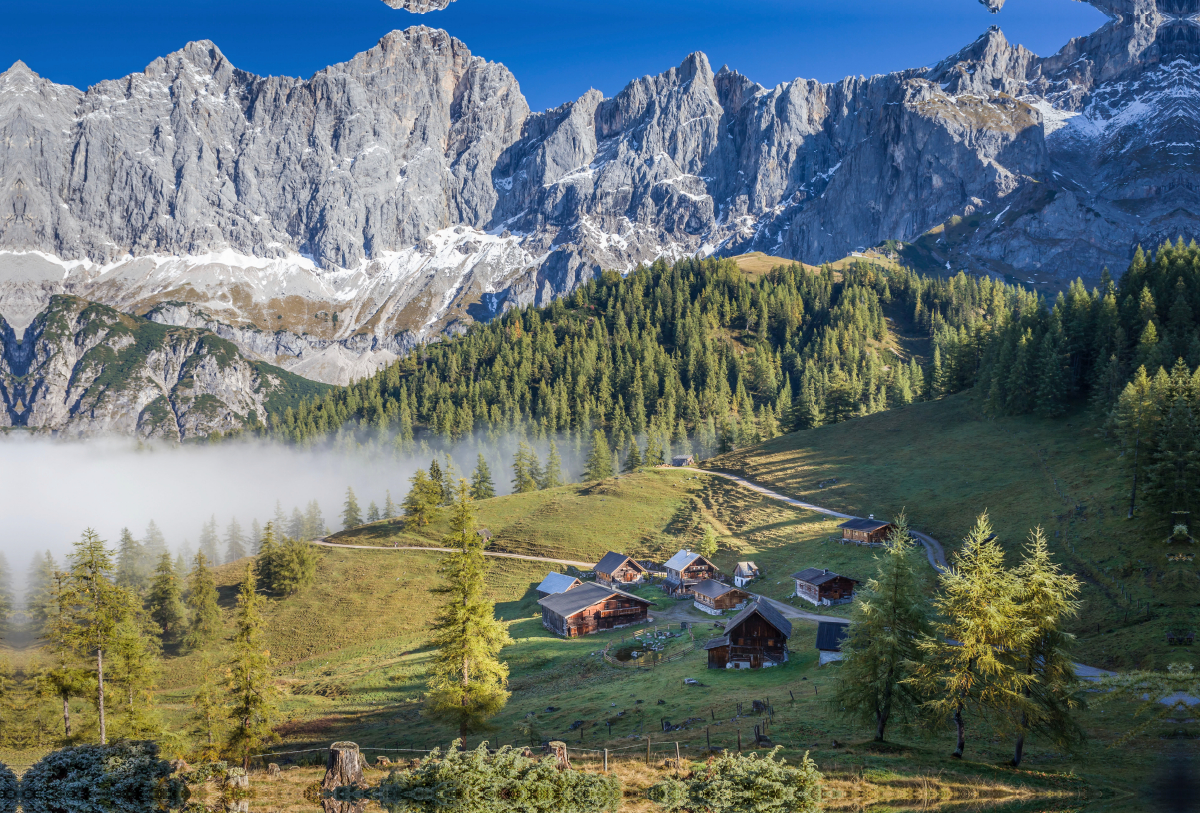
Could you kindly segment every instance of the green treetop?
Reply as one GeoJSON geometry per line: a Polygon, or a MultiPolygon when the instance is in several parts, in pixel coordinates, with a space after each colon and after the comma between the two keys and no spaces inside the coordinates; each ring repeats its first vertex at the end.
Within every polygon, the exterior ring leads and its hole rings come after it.
{"type": "Polygon", "coordinates": [[[257,578],[252,561],[247,566],[240,590],[235,618],[237,629],[226,668],[227,714],[231,724],[227,742],[227,750],[241,757],[243,768],[248,771],[252,754],[265,745],[278,739],[274,726],[278,712],[277,707],[278,693],[272,677],[273,661],[264,641],[261,599],[256,592],[257,578]]]}
{"type": "Polygon", "coordinates": [[[493,498],[496,493],[490,469],[482,453],[479,453],[477,465],[472,476],[471,487],[471,498],[476,501],[493,498]]]}
{"type": "Polygon", "coordinates": [[[186,611],[182,600],[181,577],[176,573],[170,552],[164,552],[158,562],[147,599],[150,606],[150,615],[164,641],[173,641],[181,637],[186,627],[186,611]]]}
{"type": "Polygon", "coordinates": [[[190,649],[198,649],[215,639],[220,629],[221,617],[215,580],[205,555],[202,551],[196,553],[192,571],[188,574],[186,603],[191,615],[191,622],[185,641],[186,646],[190,649]]]}
{"type": "Polygon", "coordinates": [[[593,481],[604,479],[614,475],[612,460],[612,454],[609,448],[607,440],[603,432],[597,429],[593,431],[591,450],[585,465],[584,480],[593,481]]]}
{"type": "Polygon", "coordinates": [[[361,512],[355,495],[353,489],[348,487],[342,513],[343,528],[346,529],[357,527],[363,524],[361,512]]]}
{"type": "Polygon", "coordinates": [[[441,485],[432,481],[425,470],[418,469],[410,479],[411,487],[403,502],[405,530],[416,531],[437,520],[440,515],[441,485]]]}

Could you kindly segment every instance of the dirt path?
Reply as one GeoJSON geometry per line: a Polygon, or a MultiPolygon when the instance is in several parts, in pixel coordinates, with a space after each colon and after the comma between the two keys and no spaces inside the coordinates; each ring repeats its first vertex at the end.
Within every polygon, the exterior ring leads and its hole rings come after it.
{"type": "MultiPolygon", "coordinates": [[[[310,540],[315,545],[338,549],[353,549],[391,552],[406,551],[426,551],[446,553],[453,553],[454,549],[435,547],[412,546],[390,547],[342,544],[326,542],[322,539],[310,540]]],[[[591,570],[595,564],[573,560],[559,559],[501,552],[483,551],[485,556],[516,559],[574,566],[582,570],[591,570]]]]}

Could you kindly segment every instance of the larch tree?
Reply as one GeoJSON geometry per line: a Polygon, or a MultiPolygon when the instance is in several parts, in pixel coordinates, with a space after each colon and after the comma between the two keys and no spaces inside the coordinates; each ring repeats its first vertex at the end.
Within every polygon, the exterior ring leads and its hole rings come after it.
{"type": "Polygon", "coordinates": [[[564,481],[562,469],[562,463],[555,440],[550,440],[546,464],[541,474],[539,485],[541,489],[554,488],[563,485],[564,481]]]}
{"type": "Polygon", "coordinates": [[[512,484],[514,493],[526,493],[538,490],[541,476],[541,466],[536,454],[532,448],[526,441],[522,440],[519,444],[513,460],[513,477],[512,484]]]}
{"type": "Polygon", "coordinates": [[[496,496],[495,488],[490,469],[482,453],[478,457],[477,465],[473,473],[470,490],[472,499],[478,501],[491,498],[496,496]]]}
{"type": "Polygon", "coordinates": [[[187,649],[200,649],[216,638],[220,630],[221,617],[215,580],[205,555],[202,551],[196,554],[193,567],[188,576],[186,601],[191,617],[190,625],[185,641],[187,649]]]}
{"type": "Polygon", "coordinates": [[[452,532],[443,542],[456,551],[446,557],[440,570],[446,582],[436,591],[447,599],[436,615],[432,643],[436,650],[432,666],[425,712],[429,717],[455,725],[461,737],[486,729],[489,720],[502,710],[509,697],[507,689],[508,667],[498,658],[502,648],[512,642],[503,624],[495,618],[495,604],[486,597],[486,568],[483,555],[484,541],[476,532],[475,514],[466,483],[461,482],[451,520],[452,532]]]}
{"type": "Polygon", "coordinates": [[[1131,486],[1128,518],[1132,519],[1136,505],[1139,477],[1147,465],[1147,456],[1143,452],[1143,448],[1149,445],[1158,417],[1154,404],[1151,382],[1147,375],[1145,367],[1139,367],[1132,381],[1127,384],[1118,398],[1112,419],[1116,437],[1121,448],[1124,466],[1131,476],[1131,486]]]}
{"type": "Polygon", "coordinates": [[[380,510],[376,503],[372,499],[368,506],[366,517],[366,523],[376,523],[382,518],[380,510]]]}
{"type": "Polygon", "coordinates": [[[116,567],[116,584],[139,593],[146,588],[148,580],[148,573],[145,547],[135,539],[128,528],[122,528],[117,548],[116,567]]]}
{"type": "Polygon", "coordinates": [[[386,490],[385,502],[383,510],[383,519],[394,519],[397,515],[397,508],[390,495],[390,490],[386,490]]]}
{"type": "Polygon", "coordinates": [[[221,559],[219,550],[220,540],[218,524],[214,514],[202,527],[198,543],[200,552],[204,554],[208,562],[215,564],[219,563],[221,559]]]}
{"type": "Polygon", "coordinates": [[[264,640],[264,624],[261,611],[263,601],[257,592],[257,575],[252,561],[247,566],[240,590],[235,618],[236,630],[229,659],[226,665],[227,714],[231,724],[227,742],[227,750],[241,757],[243,769],[248,770],[251,757],[255,751],[279,738],[273,728],[278,713],[277,704],[278,693],[272,677],[273,660],[264,640]]]}
{"type": "Polygon", "coordinates": [[[194,756],[199,760],[209,762],[219,759],[220,755],[221,741],[224,735],[224,724],[228,718],[228,710],[226,706],[224,692],[225,687],[218,679],[218,674],[210,657],[206,653],[200,659],[200,683],[191,699],[191,713],[192,733],[198,742],[194,756]]]}
{"type": "Polygon", "coordinates": [[[706,558],[710,559],[717,554],[719,547],[719,542],[717,534],[714,528],[706,523],[702,538],[697,547],[697,552],[706,558]]]}
{"type": "MultiPolygon", "coordinates": [[[[61,701],[64,737],[69,741],[73,735],[70,701],[73,697],[82,697],[92,693],[97,685],[94,676],[84,666],[74,647],[73,635],[75,631],[72,615],[75,602],[70,573],[53,568],[46,584],[38,593],[41,638],[45,642],[51,657],[51,664],[42,676],[39,687],[40,693],[61,701]]],[[[47,551],[44,561],[53,566],[53,559],[47,551]]]]}
{"type": "Polygon", "coordinates": [[[636,471],[643,466],[643,461],[637,441],[634,439],[630,444],[622,469],[626,473],[631,473],[636,471]]]}
{"type": "Polygon", "coordinates": [[[1019,622],[1019,588],[1012,573],[1004,567],[1004,552],[996,540],[986,513],[980,515],[950,567],[939,574],[939,592],[933,603],[939,617],[932,625],[933,633],[919,641],[924,660],[911,681],[927,699],[922,706],[939,718],[952,717],[956,725],[957,743],[953,756],[961,759],[965,748],[964,712],[971,707],[981,715],[1006,713],[1023,703],[1024,688],[1033,680],[1017,670],[1014,654],[1026,645],[1033,632],[1019,622]]]}
{"type": "Polygon", "coordinates": [[[585,481],[596,481],[614,476],[612,456],[608,443],[603,431],[598,429],[593,431],[591,449],[585,465],[584,477],[585,481]]]}
{"type": "Polygon", "coordinates": [[[162,553],[168,550],[164,535],[153,520],[150,520],[141,541],[145,554],[146,570],[148,571],[158,560],[162,553]]]}
{"type": "Polygon", "coordinates": [[[175,569],[171,555],[168,551],[160,557],[147,598],[150,608],[150,616],[157,627],[158,633],[164,641],[175,641],[181,637],[186,627],[186,610],[183,604],[182,595],[181,578],[175,569]]]}
{"type": "Polygon", "coordinates": [[[110,673],[114,701],[114,717],[121,737],[144,739],[161,732],[161,724],[154,713],[152,693],[157,681],[160,662],[161,646],[157,637],[147,629],[150,623],[136,597],[126,591],[126,605],[116,628],[110,651],[110,673]]]}
{"type": "Polygon", "coordinates": [[[360,526],[363,524],[361,511],[354,492],[352,488],[348,486],[341,516],[344,530],[360,526]]]}
{"type": "Polygon", "coordinates": [[[247,557],[246,538],[240,525],[236,518],[232,518],[227,528],[225,537],[226,547],[225,564],[247,557]]]}
{"type": "Polygon", "coordinates": [[[257,556],[260,552],[259,548],[263,533],[263,529],[262,525],[258,519],[254,519],[251,523],[248,542],[250,555],[257,556]]]}
{"type": "Polygon", "coordinates": [[[404,518],[404,526],[406,530],[417,531],[440,518],[441,485],[433,481],[425,470],[419,468],[410,479],[411,486],[403,502],[404,518]]]}
{"type": "Polygon", "coordinates": [[[58,595],[55,588],[60,571],[51,551],[45,551],[40,555],[35,555],[29,569],[25,597],[25,608],[27,614],[35,624],[35,630],[40,633],[44,633],[48,619],[58,611],[58,595]]]}
{"type": "Polygon", "coordinates": [[[1076,674],[1069,650],[1075,637],[1063,629],[1065,621],[1076,616],[1080,607],[1079,594],[1083,584],[1073,575],[1065,573],[1051,558],[1043,531],[1039,526],[1031,532],[1023,560],[1015,571],[1018,593],[1018,623],[1031,633],[1016,652],[1020,671],[1030,679],[1023,688],[1024,703],[1019,706],[1015,721],[1016,740],[1012,765],[1020,766],[1026,734],[1033,731],[1046,736],[1060,747],[1068,747],[1082,740],[1082,730],[1071,714],[1081,704],[1076,674]]]}
{"type": "Polygon", "coordinates": [[[931,633],[926,602],[914,557],[914,543],[909,532],[906,515],[902,512],[896,518],[874,577],[859,591],[851,612],[851,622],[842,646],[842,661],[838,675],[838,687],[833,702],[834,708],[875,727],[875,741],[884,742],[887,725],[895,719],[908,723],[918,716],[922,699],[917,687],[908,680],[923,657],[919,642],[931,633]]]}
{"type": "Polygon", "coordinates": [[[72,646],[82,657],[90,658],[95,668],[96,690],[95,700],[101,744],[107,744],[107,724],[105,708],[105,654],[115,643],[118,627],[128,605],[125,590],[113,583],[114,567],[113,554],[95,531],[89,528],[85,530],[70,556],[71,569],[70,576],[71,627],[68,634],[72,646]]]}

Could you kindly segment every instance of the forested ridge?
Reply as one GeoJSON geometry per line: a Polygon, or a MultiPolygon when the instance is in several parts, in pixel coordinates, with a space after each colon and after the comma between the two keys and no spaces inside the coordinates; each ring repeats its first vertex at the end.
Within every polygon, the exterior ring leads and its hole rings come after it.
{"type": "Polygon", "coordinates": [[[705,454],[755,443],[785,431],[837,422],[960,388],[973,379],[976,364],[942,366],[943,354],[959,359],[966,348],[978,354],[987,322],[1015,307],[1025,293],[1009,285],[960,275],[950,280],[858,263],[839,274],[827,266],[816,272],[798,264],[777,268],[759,279],[746,275],[730,260],[686,259],[671,265],[661,261],[623,277],[609,271],[547,307],[511,310],[488,324],[474,325],[463,335],[420,348],[374,376],[272,416],[272,435],[302,444],[352,431],[361,442],[390,442],[405,452],[421,440],[453,442],[475,433],[517,432],[536,436],[604,430],[617,450],[626,451],[637,437],[659,452],[689,448],[705,454]],[[932,337],[934,350],[926,362],[898,351],[886,312],[932,337]]]}

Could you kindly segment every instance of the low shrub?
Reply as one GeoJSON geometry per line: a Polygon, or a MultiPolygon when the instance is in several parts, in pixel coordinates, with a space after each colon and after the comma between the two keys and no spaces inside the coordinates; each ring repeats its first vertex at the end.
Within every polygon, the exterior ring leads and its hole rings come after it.
{"type": "Polygon", "coordinates": [[[822,796],[822,775],[807,754],[797,766],[788,765],[784,759],[775,760],[779,746],[763,757],[753,753],[746,755],[727,752],[715,757],[685,780],[670,779],[651,786],[646,793],[647,799],[668,810],[695,813],[818,813],[822,796]]]}
{"type": "Polygon", "coordinates": [[[146,813],[157,810],[182,807],[186,792],[181,782],[171,779],[172,769],[168,762],[159,758],[157,744],[149,742],[122,741],[109,745],[88,745],[66,748],[49,754],[29,769],[20,784],[22,805],[26,813],[78,813],[92,809],[108,813],[146,813]]]}

